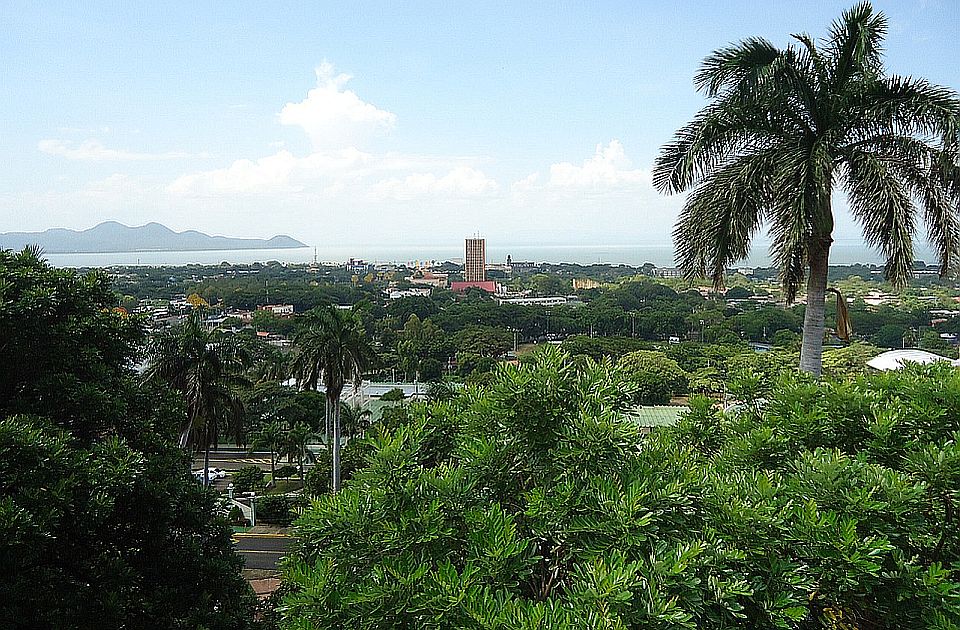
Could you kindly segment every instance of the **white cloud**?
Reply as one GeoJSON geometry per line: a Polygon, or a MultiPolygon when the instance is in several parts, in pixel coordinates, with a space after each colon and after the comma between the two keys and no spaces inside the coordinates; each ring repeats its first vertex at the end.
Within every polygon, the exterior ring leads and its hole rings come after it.
{"type": "Polygon", "coordinates": [[[43,139],[38,144],[38,149],[44,153],[73,160],[90,161],[144,161],[165,160],[208,157],[208,154],[194,154],[183,152],[169,152],[155,153],[133,152],[120,149],[107,148],[99,141],[92,139],[76,144],[57,139],[43,139]]]}
{"type": "Polygon", "coordinates": [[[361,198],[373,201],[407,201],[422,197],[441,198],[464,198],[490,195],[498,190],[497,183],[469,164],[461,164],[465,159],[395,154],[376,155],[350,148],[332,152],[316,152],[300,158],[285,150],[256,160],[240,159],[226,168],[190,174],[179,177],[167,187],[167,193],[181,197],[284,195],[361,198]]]}
{"type": "Polygon", "coordinates": [[[400,178],[390,178],[379,181],[371,189],[371,198],[375,200],[389,200],[406,201],[424,197],[467,198],[492,195],[500,189],[497,182],[487,177],[483,172],[471,167],[460,166],[439,177],[433,173],[416,173],[400,178]]]}
{"type": "Polygon", "coordinates": [[[371,135],[392,129],[396,123],[396,115],[363,101],[357,94],[344,88],[352,77],[347,74],[335,74],[333,65],[325,61],[316,69],[317,87],[309,91],[306,98],[298,103],[288,103],[280,110],[279,119],[281,124],[302,128],[316,148],[337,148],[362,145],[371,135]]]}
{"type": "Polygon", "coordinates": [[[614,138],[607,146],[597,145],[594,155],[578,166],[568,162],[554,163],[549,168],[548,176],[544,181],[538,172],[514,183],[512,189],[519,194],[527,194],[538,191],[570,192],[579,194],[590,193],[610,193],[653,188],[650,172],[643,169],[634,169],[631,162],[627,157],[622,143],[614,138]]]}

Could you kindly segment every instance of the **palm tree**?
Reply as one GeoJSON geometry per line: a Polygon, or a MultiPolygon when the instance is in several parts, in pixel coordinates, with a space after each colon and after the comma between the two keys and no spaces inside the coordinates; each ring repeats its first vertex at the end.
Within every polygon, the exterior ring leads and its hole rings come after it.
{"type": "Polygon", "coordinates": [[[805,34],[793,35],[794,42],[782,49],[759,37],[718,50],[704,60],[694,85],[711,101],[661,149],[654,171],[654,185],[662,192],[690,191],[674,231],[679,266],[688,277],[710,276],[719,289],[727,266],[748,256],[751,240],[762,225],[770,229],[772,258],[779,268],[787,300],[792,302],[806,279],[806,303],[800,368],[819,375],[824,331],[824,298],[834,220],[832,197],[836,189],[843,191],[869,245],[879,248],[886,259],[885,278],[901,286],[911,274],[914,236],[921,219],[939,256],[942,275],[955,268],[960,244],[958,144],[960,101],[954,91],[917,78],[885,75],[881,48],[886,32],[886,19],[865,2],[846,11],[819,42],[805,34]]]}
{"type": "Polygon", "coordinates": [[[326,414],[328,418],[332,417],[332,448],[333,462],[332,485],[334,493],[340,490],[340,396],[346,383],[351,382],[359,388],[364,371],[370,368],[375,361],[376,355],[368,340],[361,321],[355,313],[330,306],[311,310],[305,317],[305,324],[293,338],[297,349],[293,362],[292,370],[303,389],[315,390],[322,381],[326,397],[326,414]]]}
{"type": "Polygon", "coordinates": [[[276,486],[276,461],[279,454],[283,451],[287,432],[279,420],[274,419],[261,426],[261,428],[255,433],[251,448],[265,448],[269,450],[271,458],[271,483],[276,486]]]}
{"type": "Polygon", "coordinates": [[[204,485],[209,485],[209,456],[211,444],[217,440],[223,428],[238,435],[242,431],[243,405],[239,395],[240,388],[249,384],[243,373],[250,363],[250,358],[244,347],[218,330],[209,330],[204,327],[202,309],[195,309],[181,326],[169,329],[156,335],[149,344],[146,378],[166,382],[182,394],[186,408],[186,420],[181,429],[179,442],[182,447],[204,448],[204,485]]]}
{"type": "Polygon", "coordinates": [[[363,409],[360,405],[341,402],[341,427],[348,440],[362,434],[369,425],[373,413],[368,409],[363,409]]]}
{"type": "Polygon", "coordinates": [[[306,423],[296,423],[285,432],[281,445],[282,454],[287,457],[289,461],[294,459],[297,463],[298,473],[302,488],[304,484],[304,465],[314,460],[315,456],[308,446],[316,437],[316,433],[306,423]]]}
{"type": "Polygon", "coordinates": [[[253,371],[253,376],[258,384],[265,383],[281,383],[288,378],[289,370],[289,358],[282,350],[270,348],[260,359],[257,363],[253,371]]]}

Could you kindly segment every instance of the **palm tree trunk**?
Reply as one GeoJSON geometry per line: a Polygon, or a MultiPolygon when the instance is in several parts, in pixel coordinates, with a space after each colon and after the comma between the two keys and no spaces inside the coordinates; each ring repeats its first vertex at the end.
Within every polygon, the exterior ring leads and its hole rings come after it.
{"type": "Polygon", "coordinates": [[[204,470],[204,487],[209,487],[209,468],[210,446],[210,429],[209,422],[204,433],[206,438],[205,441],[204,470]]]}
{"type": "Polygon", "coordinates": [[[826,238],[814,240],[808,253],[809,273],[807,280],[806,303],[803,328],[800,364],[800,369],[816,376],[821,375],[824,331],[824,309],[831,238],[826,238]]]}
{"type": "Polygon", "coordinates": [[[300,453],[299,468],[298,466],[299,479],[301,484],[301,488],[305,487],[304,470],[305,453],[306,445],[302,445],[302,449],[300,453]]]}
{"type": "Polygon", "coordinates": [[[276,460],[275,453],[273,449],[273,445],[271,445],[271,483],[275,488],[277,484],[276,478],[275,465],[276,460]]]}
{"type": "Polygon", "coordinates": [[[329,449],[330,439],[330,424],[331,408],[329,395],[325,397],[324,436],[324,442],[329,449]]]}
{"type": "Polygon", "coordinates": [[[332,474],[332,487],[334,494],[340,491],[340,452],[341,448],[340,439],[340,415],[339,400],[330,402],[333,409],[333,450],[332,465],[333,469],[332,474]]]}

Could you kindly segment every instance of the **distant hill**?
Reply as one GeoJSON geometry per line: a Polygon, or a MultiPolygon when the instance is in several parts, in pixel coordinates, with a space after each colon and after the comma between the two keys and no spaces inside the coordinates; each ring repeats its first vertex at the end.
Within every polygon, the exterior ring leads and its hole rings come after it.
{"type": "Polygon", "coordinates": [[[28,245],[38,244],[45,253],[98,253],[152,251],[192,251],[297,248],[307,246],[303,243],[283,234],[267,239],[239,238],[212,236],[193,230],[178,232],[154,222],[138,227],[130,227],[114,221],[108,221],[86,230],[78,231],[60,228],[51,229],[41,232],[16,232],[0,233],[0,249],[20,250],[28,245]]]}

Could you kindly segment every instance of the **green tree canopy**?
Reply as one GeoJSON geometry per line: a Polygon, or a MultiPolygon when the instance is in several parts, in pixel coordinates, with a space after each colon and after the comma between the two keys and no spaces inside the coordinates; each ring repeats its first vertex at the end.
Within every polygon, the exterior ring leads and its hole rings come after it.
{"type": "Polygon", "coordinates": [[[624,403],[623,387],[612,364],[572,360],[548,350],[529,363],[503,367],[485,389],[467,391],[451,400],[410,408],[372,439],[365,463],[339,495],[319,497],[297,522],[298,543],[284,570],[289,590],[280,609],[286,628],[554,628],[721,629],[953,628],[960,622],[960,521],[953,507],[960,490],[960,373],[939,365],[837,384],[793,379],[782,384],[761,411],[724,417],[701,398],[676,429],[662,429],[646,438],[614,411],[624,403]]]}
{"type": "Polygon", "coordinates": [[[648,405],[667,404],[672,397],[687,392],[689,375],[680,367],[678,363],[661,352],[648,350],[640,350],[626,354],[619,359],[617,365],[621,370],[626,381],[632,384],[636,389],[631,402],[648,405]]]}
{"type": "Polygon", "coordinates": [[[105,274],[81,275],[51,268],[36,255],[0,252],[0,475],[0,565],[5,570],[0,591],[0,628],[246,628],[252,626],[253,594],[239,573],[243,563],[232,548],[229,529],[215,514],[213,499],[189,475],[189,457],[174,443],[184,420],[183,410],[167,389],[140,385],[131,368],[144,337],[141,322],[110,310],[115,301],[105,274]]]}

